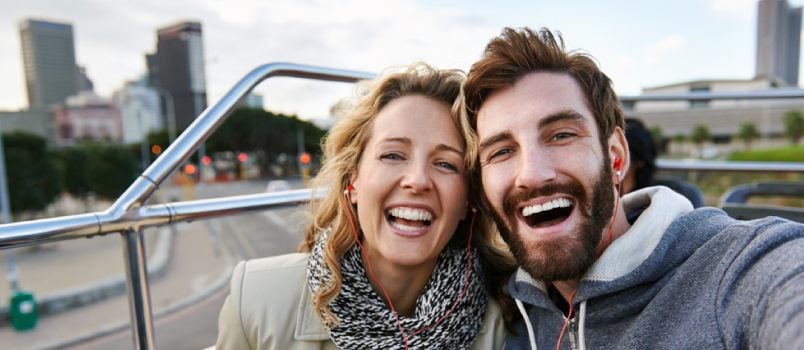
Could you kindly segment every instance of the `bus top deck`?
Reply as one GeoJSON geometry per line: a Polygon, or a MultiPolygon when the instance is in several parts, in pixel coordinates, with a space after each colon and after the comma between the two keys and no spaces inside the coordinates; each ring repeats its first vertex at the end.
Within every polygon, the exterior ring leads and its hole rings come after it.
{"type": "MultiPolygon", "coordinates": [[[[311,200],[312,191],[308,189],[149,205],[147,201],[157,189],[223,122],[243,97],[263,80],[274,77],[293,77],[338,82],[353,82],[374,77],[372,73],[284,63],[274,63],[259,66],[242,78],[218,101],[203,112],[128,188],[109,208],[103,211],[0,225],[0,250],[80,238],[86,238],[120,232],[124,246],[124,255],[134,346],[138,349],[154,349],[153,319],[145,260],[145,252],[142,230],[148,227],[167,225],[187,221],[297,205],[311,200]]],[[[787,172],[804,173],[804,163],[683,161],[660,160],[657,165],[661,170],[694,171],[787,172]]],[[[716,93],[712,92],[677,94],[646,95],[620,98],[625,104],[641,101],[719,100],[804,98],[804,89],[784,89],[776,91],[716,93]]],[[[758,188],[744,188],[737,195],[746,198],[757,191],[774,191],[784,187],[783,193],[803,197],[800,182],[796,187],[783,184],[758,188]]],[[[788,207],[786,214],[798,218],[804,218],[804,209],[788,207]]],[[[776,208],[762,207],[760,213],[764,215],[779,213],[776,208]]],[[[751,210],[732,204],[735,212],[751,210]]]]}

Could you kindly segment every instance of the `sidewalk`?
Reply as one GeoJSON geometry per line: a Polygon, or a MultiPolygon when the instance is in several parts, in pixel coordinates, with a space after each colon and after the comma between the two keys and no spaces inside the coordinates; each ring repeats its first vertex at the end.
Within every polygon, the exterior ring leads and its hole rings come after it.
{"type": "MultiPolygon", "coordinates": [[[[226,250],[216,245],[209,233],[208,224],[215,224],[205,221],[175,224],[176,233],[163,276],[149,279],[153,314],[157,315],[180,308],[192,301],[196,301],[224,287],[228,281],[234,261],[226,250]]],[[[100,280],[118,278],[125,275],[122,242],[117,233],[99,238],[58,242],[54,251],[32,253],[30,258],[19,252],[17,260],[21,270],[20,285],[25,289],[33,292],[37,298],[82,285],[96,283],[100,280]]],[[[4,349],[35,349],[58,348],[126,328],[130,320],[128,300],[126,293],[70,310],[39,318],[36,329],[26,332],[15,332],[10,325],[0,326],[0,343],[4,349]]],[[[145,235],[150,264],[158,231],[167,234],[168,228],[147,229],[145,235]]],[[[8,286],[0,295],[8,300],[8,286]]]]}

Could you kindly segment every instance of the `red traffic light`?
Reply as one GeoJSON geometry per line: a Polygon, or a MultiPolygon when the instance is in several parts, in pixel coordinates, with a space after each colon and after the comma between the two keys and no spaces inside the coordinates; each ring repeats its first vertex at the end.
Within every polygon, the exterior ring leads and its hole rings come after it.
{"type": "Polygon", "coordinates": [[[193,175],[195,174],[197,170],[195,165],[191,164],[187,164],[184,168],[186,174],[189,175],[193,175]]]}
{"type": "Polygon", "coordinates": [[[311,157],[309,153],[305,152],[304,152],[300,154],[299,159],[299,160],[301,164],[306,165],[310,164],[311,160],[311,157]]]}
{"type": "Polygon", "coordinates": [[[248,155],[246,153],[242,153],[242,152],[238,154],[237,158],[239,162],[243,163],[247,161],[248,159],[248,155]]]}
{"type": "Polygon", "coordinates": [[[212,160],[210,156],[206,156],[202,157],[202,163],[203,165],[207,165],[211,164],[212,160]]]}

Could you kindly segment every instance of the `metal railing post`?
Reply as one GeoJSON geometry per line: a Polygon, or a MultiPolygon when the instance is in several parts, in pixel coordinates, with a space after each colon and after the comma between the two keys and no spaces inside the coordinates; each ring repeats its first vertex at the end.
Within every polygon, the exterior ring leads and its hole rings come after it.
{"type": "Polygon", "coordinates": [[[122,234],[128,292],[133,342],[136,349],[144,349],[149,350],[154,349],[154,339],[152,313],[146,263],[146,254],[142,228],[125,230],[122,234]]]}

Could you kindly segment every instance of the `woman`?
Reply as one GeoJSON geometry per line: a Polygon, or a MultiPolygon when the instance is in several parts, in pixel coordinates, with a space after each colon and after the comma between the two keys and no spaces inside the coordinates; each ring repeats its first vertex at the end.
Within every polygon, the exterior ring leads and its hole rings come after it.
{"type": "Polygon", "coordinates": [[[218,348],[285,349],[482,349],[501,348],[504,337],[504,326],[499,305],[506,304],[503,286],[515,262],[506,254],[486,220],[474,214],[468,174],[475,165],[474,147],[467,147],[468,128],[457,115],[462,108],[459,98],[463,75],[456,71],[441,71],[419,63],[400,73],[388,74],[364,86],[356,104],[332,128],[324,144],[324,161],[314,188],[326,188],[326,197],[311,204],[313,220],[305,234],[300,253],[242,262],[234,270],[231,291],[220,314],[218,348]]]}

